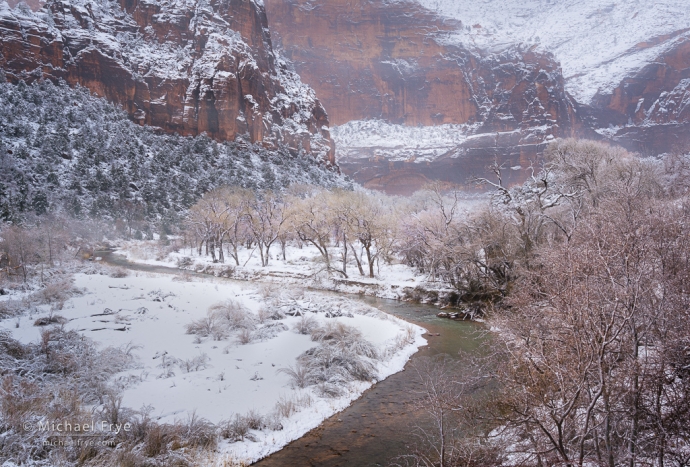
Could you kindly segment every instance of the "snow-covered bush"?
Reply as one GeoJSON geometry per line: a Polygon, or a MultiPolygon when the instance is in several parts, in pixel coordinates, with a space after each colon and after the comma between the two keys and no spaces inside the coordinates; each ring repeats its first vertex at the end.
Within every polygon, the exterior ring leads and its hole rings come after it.
{"type": "Polygon", "coordinates": [[[255,328],[256,318],[246,307],[235,301],[230,300],[212,305],[209,311],[214,315],[221,325],[225,326],[229,330],[233,330],[242,329],[251,330],[255,328]]]}
{"type": "Polygon", "coordinates": [[[33,424],[46,419],[59,419],[77,422],[90,420],[94,415],[114,419],[128,416],[128,412],[120,408],[116,389],[109,386],[111,376],[133,365],[134,359],[130,349],[97,349],[92,341],[73,331],[65,331],[57,327],[43,329],[41,343],[24,345],[11,338],[8,332],[0,332],[0,374],[4,375],[0,383],[0,435],[4,441],[0,453],[0,463],[6,462],[20,464],[36,459],[62,458],[69,463],[76,463],[82,452],[78,449],[44,444],[50,433],[26,429],[27,424],[33,424]],[[87,409],[86,404],[93,405],[98,409],[94,412],[87,409]]]}
{"type": "Polygon", "coordinates": [[[217,444],[216,426],[207,420],[199,417],[194,413],[190,414],[186,423],[181,426],[180,435],[183,445],[187,447],[209,449],[215,448],[217,444]]]}
{"type": "Polygon", "coordinates": [[[253,339],[252,333],[249,329],[243,328],[245,329],[240,329],[237,335],[236,340],[240,345],[245,345],[251,343],[253,339]]]}
{"type": "Polygon", "coordinates": [[[300,334],[308,335],[312,333],[318,326],[317,320],[312,316],[302,315],[299,321],[294,325],[294,329],[300,334]]]}
{"type": "Polygon", "coordinates": [[[376,370],[372,361],[378,358],[378,352],[375,346],[364,339],[360,331],[352,327],[339,322],[328,322],[324,325],[315,327],[311,332],[312,340],[317,341],[320,345],[308,350],[298,357],[295,367],[280,368],[278,371],[289,376],[292,385],[297,388],[303,388],[314,385],[318,385],[318,391],[323,395],[330,397],[337,397],[343,395],[348,384],[353,381],[371,381],[377,378],[376,370]]]}
{"type": "Polygon", "coordinates": [[[5,300],[0,302],[0,319],[4,319],[16,316],[22,312],[25,309],[26,305],[19,300],[5,300]]]}
{"type": "Polygon", "coordinates": [[[374,359],[378,358],[378,353],[376,347],[368,341],[364,339],[360,331],[339,321],[334,322],[328,321],[323,326],[319,326],[313,329],[311,333],[312,340],[328,346],[334,347],[340,350],[347,350],[355,354],[369,358],[374,359]]]}
{"type": "Polygon", "coordinates": [[[265,324],[257,329],[252,333],[252,339],[256,341],[262,341],[271,339],[275,337],[280,333],[288,330],[288,327],[284,324],[280,322],[274,322],[265,324]]]}
{"type": "Polygon", "coordinates": [[[50,314],[49,316],[41,317],[34,321],[34,326],[45,326],[53,324],[63,324],[67,322],[67,319],[60,315],[56,315],[50,314]]]}
{"type": "Polygon", "coordinates": [[[71,88],[63,82],[56,85],[48,81],[14,85],[6,82],[3,75],[0,79],[0,156],[3,168],[0,173],[0,220],[23,221],[30,213],[64,212],[76,217],[90,216],[119,222],[118,228],[128,236],[149,236],[151,221],[173,227],[187,209],[206,192],[221,185],[239,186],[251,189],[281,189],[295,182],[329,186],[348,186],[344,178],[304,152],[294,157],[286,147],[268,150],[257,144],[228,142],[218,143],[203,135],[192,137],[159,134],[152,129],[130,121],[126,113],[104,99],[93,96],[84,88],[71,88]]]}
{"type": "Polygon", "coordinates": [[[202,337],[212,336],[214,340],[221,340],[226,338],[233,331],[239,331],[237,337],[238,341],[243,344],[251,342],[252,338],[252,332],[256,327],[256,323],[257,319],[253,313],[237,302],[229,300],[211,306],[208,311],[206,316],[190,323],[186,327],[187,334],[192,334],[202,337]]]}
{"type": "Polygon", "coordinates": [[[236,413],[235,417],[228,420],[222,421],[219,425],[220,429],[219,430],[221,437],[231,442],[237,442],[244,441],[245,438],[252,440],[256,439],[250,432],[249,423],[245,418],[236,413]]]}
{"type": "Polygon", "coordinates": [[[251,432],[253,429],[258,431],[265,430],[278,431],[284,429],[276,414],[264,416],[254,410],[250,410],[246,415],[235,414],[235,416],[223,421],[218,424],[218,432],[220,437],[231,442],[240,442],[246,440],[255,441],[258,439],[251,432]]]}
{"type": "Polygon", "coordinates": [[[197,320],[195,320],[186,325],[186,334],[194,334],[205,338],[215,332],[220,332],[220,324],[216,314],[209,310],[206,316],[197,320]]]}
{"type": "Polygon", "coordinates": [[[79,289],[75,288],[70,280],[61,280],[57,282],[50,283],[28,297],[28,301],[40,304],[57,304],[57,308],[62,308],[62,304],[71,297],[83,293],[79,289]]]}
{"type": "Polygon", "coordinates": [[[124,278],[129,276],[129,272],[125,269],[121,268],[114,268],[110,274],[110,277],[117,278],[124,278]]]}

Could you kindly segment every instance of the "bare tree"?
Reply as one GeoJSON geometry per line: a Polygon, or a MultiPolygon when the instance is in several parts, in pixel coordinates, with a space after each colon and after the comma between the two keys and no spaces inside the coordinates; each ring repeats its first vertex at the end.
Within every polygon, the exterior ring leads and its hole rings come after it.
{"type": "Polygon", "coordinates": [[[259,248],[262,266],[268,266],[270,249],[274,243],[286,229],[287,225],[286,223],[290,215],[289,211],[278,195],[270,191],[266,191],[258,195],[250,204],[247,216],[248,222],[248,227],[252,234],[254,240],[259,248]]]}

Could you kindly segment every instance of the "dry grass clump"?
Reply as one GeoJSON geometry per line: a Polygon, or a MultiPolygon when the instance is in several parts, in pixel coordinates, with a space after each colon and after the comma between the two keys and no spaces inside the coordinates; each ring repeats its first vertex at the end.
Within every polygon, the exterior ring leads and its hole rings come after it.
{"type": "Polygon", "coordinates": [[[172,280],[176,282],[191,282],[193,279],[190,273],[184,270],[183,271],[173,277],[172,280]]]}
{"type": "Polygon", "coordinates": [[[253,410],[251,410],[244,416],[237,414],[229,419],[221,422],[219,425],[218,433],[222,438],[231,442],[240,442],[245,440],[254,441],[258,441],[252,430],[258,431],[267,430],[278,431],[283,429],[282,425],[276,416],[264,416],[253,410]]]}
{"type": "Polygon", "coordinates": [[[262,341],[271,339],[275,337],[280,333],[288,330],[288,327],[284,323],[278,322],[266,324],[258,328],[252,335],[253,340],[258,341],[262,341]]]}
{"type": "Polygon", "coordinates": [[[414,343],[416,336],[415,330],[411,325],[407,325],[404,330],[403,334],[398,334],[394,340],[394,342],[386,348],[384,352],[386,356],[390,356],[395,354],[406,347],[414,343]]]}
{"type": "Polygon", "coordinates": [[[253,340],[253,336],[251,331],[247,329],[241,329],[237,335],[236,340],[240,345],[245,345],[251,343],[253,340]]]}
{"type": "Polygon", "coordinates": [[[300,334],[309,335],[318,328],[318,321],[312,316],[302,315],[298,323],[294,324],[294,329],[300,334]]]}
{"type": "Polygon", "coordinates": [[[206,337],[213,333],[219,325],[217,318],[210,310],[205,317],[201,318],[190,323],[186,325],[186,333],[189,334],[200,335],[198,336],[206,337]]]}
{"type": "Polygon", "coordinates": [[[285,314],[278,308],[271,306],[262,306],[258,311],[258,318],[260,323],[264,323],[269,320],[275,320],[273,321],[281,320],[285,318],[285,314]]]}
{"type": "Polygon", "coordinates": [[[282,395],[276,404],[275,411],[277,415],[284,418],[288,418],[299,411],[303,408],[309,407],[312,405],[313,401],[309,394],[305,394],[300,396],[293,396],[289,398],[282,395]]]}
{"type": "Polygon", "coordinates": [[[26,422],[35,425],[38,421],[53,420],[63,420],[75,423],[86,423],[92,419],[123,420],[130,413],[120,406],[121,400],[116,391],[107,384],[110,377],[132,365],[133,359],[130,348],[98,350],[94,343],[73,331],[67,331],[55,326],[46,326],[41,332],[40,343],[24,345],[11,338],[8,332],[0,332],[0,375],[4,375],[0,381],[0,436],[3,440],[0,452],[0,464],[33,465],[34,461],[50,459],[52,463],[43,465],[74,465],[79,461],[83,463],[99,461],[105,454],[66,446],[52,446],[44,443],[50,436],[49,432],[24,429],[26,422]],[[95,412],[90,411],[89,406],[98,408],[95,412]]]}
{"type": "Polygon", "coordinates": [[[289,376],[293,387],[302,388],[315,385],[323,396],[336,397],[343,395],[348,384],[353,381],[371,381],[378,378],[373,361],[378,359],[378,352],[375,346],[364,339],[360,331],[352,327],[339,322],[329,322],[322,326],[315,327],[311,333],[312,339],[320,344],[299,356],[295,367],[282,368],[277,371],[289,376]]]}
{"type": "Polygon", "coordinates": [[[4,362],[4,360],[9,358],[14,359],[22,359],[30,350],[19,342],[11,337],[10,331],[4,330],[0,330],[0,368],[9,368],[12,362],[4,362]]]}
{"type": "Polygon", "coordinates": [[[19,300],[4,300],[0,302],[0,319],[4,319],[13,317],[18,315],[23,312],[26,308],[26,304],[19,300]]]}
{"type": "Polygon", "coordinates": [[[217,316],[220,321],[226,324],[228,328],[232,330],[241,329],[254,329],[256,319],[248,309],[238,302],[231,300],[226,301],[211,306],[210,311],[217,316]]]}
{"type": "Polygon", "coordinates": [[[283,373],[289,376],[291,381],[291,386],[302,389],[314,383],[314,379],[312,369],[307,366],[303,361],[298,360],[295,367],[289,366],[286,368],[281,368],[277,370],[279,373],[283,373]]]}
{"type": "Polygon", "coordinates": [[[83,292],[74,286],[70,280],[61,280],[47,285],[43,288],[30,295],[27,299],[28,302],[43,305],[55,305],[57,309],[61,309],[65,301],[75,295],[81,294],[83,292]]]}
{"type": "Polygon", "coordinates": [[[115,278],[125,278],[129,276],[129,272],[125,269],[121,268],[115,268],[110,272],[110,277],[115,278]]]}
{"type": "Polygon", "coordinates": [[[219,433],[222,438],[231,442],[240,442],[245,440],[245,438],[255,442],[256,438],[250,433],[249,425],[245,418],[236,413],[235,417],[220,423],[220,428],[219,433]]]}
{"type": "Polygon", "coordinates": [[[202,353],[202,354],[187,360],[179,361],[178,365],[184,372],[188,373],[205,369],[208,365],[210,359],[206,353],[202,353]]]}
{"type": "Polygon", "coordinates": [[[34,321],[34,326],[45,326],[53,324],[64,324],[69,321],[61,315],[56,315],[50,314],[49,316],[41,317],[34,321]]]}
{"type": "Polygon", "coordinates": [[[186,447],[199,448],[206,450],[213,450],[217,445],[217,431],[216,426],[207,420],[199,417],[193,412],[189,417],[186,423],[181,425],[180,436],[182,445],[186,447]]]}
{"type": "Polygon", "coordinates": [[[247,308],[235,301],[230,300],[216,304],[210,307],[206,316],[198,320],[193,321],[186,326],[186,330],[187,334],[193,334],[202,337],[212,336],[214,340],[221,340],[227,338],[231,331],[239,330],[238,341],[241,343],[247,343],[251,342],[251,331],[256,328],[256,318],[247,308]]]}

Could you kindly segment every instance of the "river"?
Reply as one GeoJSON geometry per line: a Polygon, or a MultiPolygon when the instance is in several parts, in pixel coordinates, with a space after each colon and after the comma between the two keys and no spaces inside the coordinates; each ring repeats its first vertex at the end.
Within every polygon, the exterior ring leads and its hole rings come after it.
{"type": "MultiPolygon", "coordinates": [[[[258,467],[274,467],[309,466],[330,467],[345,466],[362,467],[385,466],[396,456],[406,453],[412,427],[423,414],[415,413],[413,403],[420,385],[413,366],[422,358],[445,353],[457,359],[459,350],[472,352],[478,350],[483,329],[480,324],[466,321],[454,321],[437,317],[438,307],[350,294],[350,298],[360,300],[383,311],[397,316],[427,329],[426,337],[428,345],[421,348],[410,360],[402,372],[395,374],[376,384],[345,410],[324,421],[320,426],[294,441],[281,450],[254,464],[258,467]]],[[[179,274],[180,270],[169,267],[145,265],[128,262],[124,257],[107,252],[98,252],[105,263],[134,270],[170,274],[179,274]]],[[[202,274],[191,273],[203,277],[209,277],[202,274]]]]}

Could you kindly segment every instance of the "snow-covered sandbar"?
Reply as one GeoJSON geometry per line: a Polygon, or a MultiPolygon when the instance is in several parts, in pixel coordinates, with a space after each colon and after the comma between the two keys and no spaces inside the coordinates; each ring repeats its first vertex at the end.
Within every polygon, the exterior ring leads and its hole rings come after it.
{"type": "MultiPolygon", "coordinates": [[[[137,411],[148,405],[151,416],[163,422],[185,420],[193,413],[216,424],[253,412],[273,421],[270,428],[251,431],[243,441],[221,441],[217,458],[209,463],[236,462],[249,463],[266,456],[319,425],[323,420],[347,407],[374,383],[402,370],[410,357],[424,344],[423,329],[357,301],[332,294],[312,292],[276,285],[235,282],[213,278],[189,280],[173,276],[131,272],[127,277],[111,277],[107,267],[99,274],[75,274],[73,283],[85,293],[73,297],[56,313],[68,320],[64,328],[76,330],[105,347],[133,346],[137,359],[136,367],[117,375],[116,382],[123,387],[123,405],[137,411]],[[305,321],[310,329],[317,327],[333,329],[341,324],[365,340],[375,351],[375,358],[363,357],[376,374],[375,380],[342,382],[340,395],[326,395],[318,384],[310,383],[299,389],[289,374],[281,369],[296,368],[298,356],[320,345],[305,329],[305,321]],[[229,303],[244,310],[250,323],[249,330],[228,328],[223,332],[190,334],[188,324],[209,319],[213,305],[229,303]],[[294,402],[295,411],[286,417],[285,402],[294,402]]],[[[4,321],[1,325],[11,330],[14,337],[24,342],[36,342],[40,337],[40,327],[34,326],[34,319],[48,312],[47,308],[36,315],[21,318],[19,323],[4,321]]]]}

